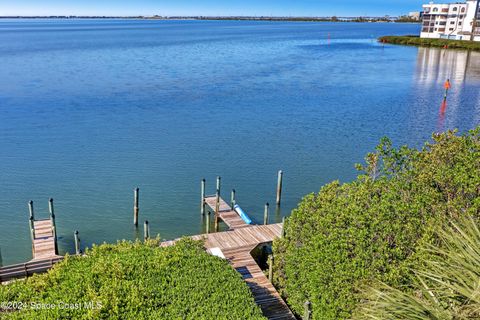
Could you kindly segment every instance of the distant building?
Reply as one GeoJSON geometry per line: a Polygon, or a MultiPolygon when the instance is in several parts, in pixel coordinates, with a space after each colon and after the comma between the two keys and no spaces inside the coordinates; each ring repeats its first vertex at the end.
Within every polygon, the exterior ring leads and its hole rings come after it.
{"type": "Polygon", "coordinates": [[[438,4],[431,2],[428,4],[423,5],[423,13],[421,38],[440,38],[462,40],[471,40],[480,41],[480,29],[477,21],[480,16],[479,11],[479,6],[480,0],[466,0],[466,2],[458,3],[438,4]]]}
{"type": "Polygon", "coordinates": [[[416,11],[414,12],[409,12],[408,17],[412,19],[413,20],[419,21],[421,16],[421,12],[416,11]]]}

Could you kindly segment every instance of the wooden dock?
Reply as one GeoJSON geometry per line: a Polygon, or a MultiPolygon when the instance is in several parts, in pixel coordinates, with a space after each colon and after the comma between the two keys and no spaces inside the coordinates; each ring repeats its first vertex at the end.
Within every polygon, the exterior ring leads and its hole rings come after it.
{"type": "Polygon", "coordinates": [[[296,319],[281,297],[250,254],[250,252],[256,247],[242,247],[234,249],[222,251],[227,260],[228,259],[230,263],[243,277],[253,294],[255,301],[260,307],[264,316],[272,320],[296,319]]]}
{"type": "MultiPolygon", "coordinates": [[[[281,236],[282,228],[282,224],[262,225],[254,225],[250,226],[246,225],[236,229],[222,232],[192,236],[191,239],[204,241],[205,248],[208,252],[213,253],[220,251],[233,267],[240,273],[252,292],[256,303],[260,306],[265,317],[272,320],[295,319],[293,314],[250,254],[253,249],[262,244],[270,243],[275,239],[281,236]]],[[[176,240],[163,242],[160,246],[166,246],[173,245],[178,239],[176,240]]]]}
{"type": "Polygon", "coordinates": [[[53,203],[53,199],[49,199],[49,207],[50,219],[35,220],[34,216],[33,201],[29,202],[30,219],[29,219],[32,244],[32,254],[33,258],[32,261],[38,261],[59,258],[58,253],[56,232],[55,217],[53,203]]]}
{"type": "MultiPolygon", "coordinates": [[[[236,229],[246,227],[250,226],[244,222],[241,218],[235,211],[230,208],[232,207],[221,198],[219,198],[219,207],[218,218],[224,222],[230,229],[236,229]]],[[[205,202],[215,213],[216,207],[216,195],[205,197],[205,202]]]]}
{"type": "Polygon", "coordinates": [[[24,278],[31,276],[34,274],[42,273],[46,272],[53,267],[53,265],[63,260],[63,256],[57,256],[50,259],[36,260],[32,260],[28,262],[24,263],[6,266],[0,268],[0,283],[10,281],[15,279],[24,278]]]}
{"type": "MultiPolygon", "coordinates": [[[[220,219],[229,227],[228,231],[191,236],[192,239],[203,241],[205,249],[210,253],[225,258],[242,277],[252,291],[255,301],[260,307],[264,316],[272,320],[296,319],[293,314],[250,253],[261,245],[270,243],[275,239],[281,237],[283,230],[283,224],[266,225],[268,218],[265,219],[265,225],[250,225],[244,222],[228,203],[220,197],[220,177],[217,177],[217,193],[213,196],[205,196],[205,180],[202,181],[201,213],[205,215],[205,206],[208,205],[215,213],[216,227],[220,219]]],[[[53,199],[49,199],[50,219],[34,220],[33,202],[29,201],[30,221],[30,230],[32,241],[32,249],[33,259],[26,263],[0,268],[0,281],[6,281],[20,277],[26,277],[32,274],[46,271],[64,257],[58,256],[55,216],[53,208],[53,199]]],[[[138,223],[138,187],[135,191],[134,218],[134,223],[138,223]]],[[[180,239],[165,241],[159,245],[163,247],[173,245],[180,239]]],[[[277,188],[277,205],[279,203],[281,188],[281,170],[279,176],[279,188],[277,188]]],[[[76,240],[76,252],[79,253],[78,232],[75,232],[76,240]]],[[[145,240],[148,236],[148,222],[145,221],[145,240]]],[[[235,203],[235,191],[232,190],[232,203],[235,203]]],[[[268,217],[268,204],[266,204],[265,216],[268,217]]]]}
{"type": "Polygon", "coordinates": [[[54,258],[58,257],[56,249],[55,236],[54,231],[54,227],[50,219],[46,219],[44,220],[40,220],[34,221],[34,237],[32,243],[32,250],[33,260],[42,260],[54,258]]]}

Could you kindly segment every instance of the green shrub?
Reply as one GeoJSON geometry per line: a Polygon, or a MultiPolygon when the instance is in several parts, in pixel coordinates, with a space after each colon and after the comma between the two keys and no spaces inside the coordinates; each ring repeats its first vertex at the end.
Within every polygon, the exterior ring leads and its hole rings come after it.
{"type": "Polygon", "coordinates": [[[463,49],[476,51],[480,51],[480,43],[472,41],[464,40],[436,39],[430,38],[421,38],[417,36],[408,35],[406,36],[385,36],[378,39],[379,42],[392,44],[405,45],[421,46],[430,47],[435,47],[442,48],[447,47],[451,49],[463,49]]]}
{"type": "Polygon", "coordinates": [[[388,139],[383,140],[374,153],[368,154],[365,166],[358,166],[364,173],[351,183],[341,184],[335,181],[323,187],[319,193],[307,195],[292,213],[285,226],[286,237],[274,242],[276,268],[275,281],[281,292],[295,312],[302,314],[305,300],[312,301],[313,319],[342,319],[350,317],[360,298],[357,287],[366,281],[377,280],[395,286],[408,285],[411,281],[409,269],[417,264],[422,253],[417,250],[418,246],[433,242],[435,229],[449,218],[456,218],[466,213],[478,216],[480,204],[480,127],[460,137],[453,132],[433,136],[433,143],[427,143],[421,151],[404,147],[394,149],[388,139]]]}
{"type": "Polygon", "coordinates": [[[158,241],[152,241],[148,244],[123,242],[113,245],[106,244],[94,247],[86,253],[85,257],[68,256],[46,274],[36,276],[4,286],[0,286],[0,301],[46,304],[75,303],[83,304],[93,302],[93,308],[65,309],[56,308],[41,310],[24,309],[20,311],[8,312],[0,312],[0,316],[15,319],[264,319],[259,308],[254,302],[252,294],[238,273],[225,261],[207,254],[199,243],[188,240],[183,240],[174,246],[165,248],[158,247],[158,241]]]}
{"type": "Polygon", "coordinates": [[[415,277],[413,289],[395,288],[383,283],[379,283],[374,287],[366,288],[366,297],[358,309],[355,319],[392,319],[404,320],[427,319],[480,319],[480,290],[479,286],[480,274],[480,231],[478,227],[478,222],[471,218],[462,220],[458,223],[451,223],[450,227],[440,230],[438,236],[440,240],[439,244],[431,245],[424,248],[426,255],[422,267],[413,270],[415,277]]]}

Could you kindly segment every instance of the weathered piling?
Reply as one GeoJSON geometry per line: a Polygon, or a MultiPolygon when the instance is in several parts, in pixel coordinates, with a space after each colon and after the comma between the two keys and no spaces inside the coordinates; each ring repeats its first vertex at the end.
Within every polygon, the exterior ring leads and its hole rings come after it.
{"type": "Polygon", "coordinates": [[[310,320],[311,318],[311,305],[310,301],[306,301],[304,304],[304,314],[302,318],[302,320],[310,320]]]}
{"type": "Polygon", "coordinates": [[[206,180],[204,179],[202,179],[201,184],[201,196],[200,211],[202,216],[205,215],[205,190],[206,180]]]}
{"type": "Polygon", "coordinates": [[[139,189],[138,187],[134,189],[134,226],[138,226],[139,208],[139,189]]]}
{"type": "Polygon", "coordinates": [[[34,219],[34,213],[33,202],[31,199],[28,203],[29,211],[29,222],[30,232],[32,243],[33,246],[33,241],[35,238],[34,219]]]}
{"type": "Polygon", "coordinates": [[[218,232],[219,230],[219,214],[215,214],[214,221],[214,228],[215,232],[218,232]]]}
{"type": "Polygon", "coordinates": [[[219,176],[218,175],[216,182],[216,195],[215,212],[217,216],[219,212],[220,200],[221,182],[221,177],[219,176]]]}
{"type": "Polygon", "coordinates": [[[221,183],[221,177],[219,176],[217,176],[216,185],[216,193],[215,212],[215,232],[218,232],[219,228],[219,213],[220,201],[221,183]]]}
{"type": "Polygon", "coordinates": [[[286,237],[285,236],[285,222],[286,220],[284,216],[282,219],[281,237],[282,238],[286,237]]]}
{"type": "Polygon", "coordinates": [[[53,198],[50,198],[49,201],[49,209],[50,217],[52,228],[52,233],[54,240],[55,254],[58,255],[57,233],[56,226],[54,210],[53,202],[53,198]]]}
{"type": "Polygon", "coordinates": [[[210,232],[210,221],[211,213],[212,212],[208,211],[206,219],[206,233],[209,234],[210,232]]]}
{"type": "Polygon", "coordinates": [[[283,172],[281,169],[279,172],[278,170],[277,187],[277,191],[276,202],[277,206],[280,206],[281,204],[282,189],[283,177],[283,172]]]}
{"type": "Polygon", "coordinates": [[[144,239],[145,241],[149,239],[150,235],[149,228],[149,223],[147,219],[144,223],[144,239]]]}
{"type": "Polygon", "coordinates": [[[33,218],[34,218],[34,213],[33,202],[31,199],[28,203],[30,217],[33,218]]]}
{"type": "Polygon", "coordinates": [[[264,212],[264,225],[268,225],[269,209],[269,204],[268,201],[265,205],[264,212]]]}
{"type": "Polygon", "coordinates": [[[77,229],[74,233],[75,249],[75,251],[76,255],[80,255],[81,254],[80,245],[79,231],[77,229]]]}
{"type": "Polygon", "coordinates": [[[235,189],[232,189],[231,194],[231,203],[230,201],[231,210],[233,210],[236,203],[236,193],[235,189]]]}
{"type": "Polygon", "coordinates": [[[269,281],[272,282],[273,282],[273,256],[271,253],[268,257],[269,273],[269,281]]]}

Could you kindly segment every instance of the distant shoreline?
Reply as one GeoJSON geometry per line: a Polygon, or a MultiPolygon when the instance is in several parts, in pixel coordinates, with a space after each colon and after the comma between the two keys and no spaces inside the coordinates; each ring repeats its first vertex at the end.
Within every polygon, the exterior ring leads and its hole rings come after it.
{"type": "Polygon", "coordinates": [[[258,17],[250,16],[170,16],[166,17],[162,16],[57,16],[0,16],[0,19],[114,19],[137,20],[208,20],[213,21],[217,20],[234,21],[261,21],[284,22],[371,22],[400,23],[420,23],[420,21],[414,20],[407,17],[391,17],[387,16],[381,17],[339,17],[335,16],[329,17],[270,17],[262,16],[258,17]]]}

